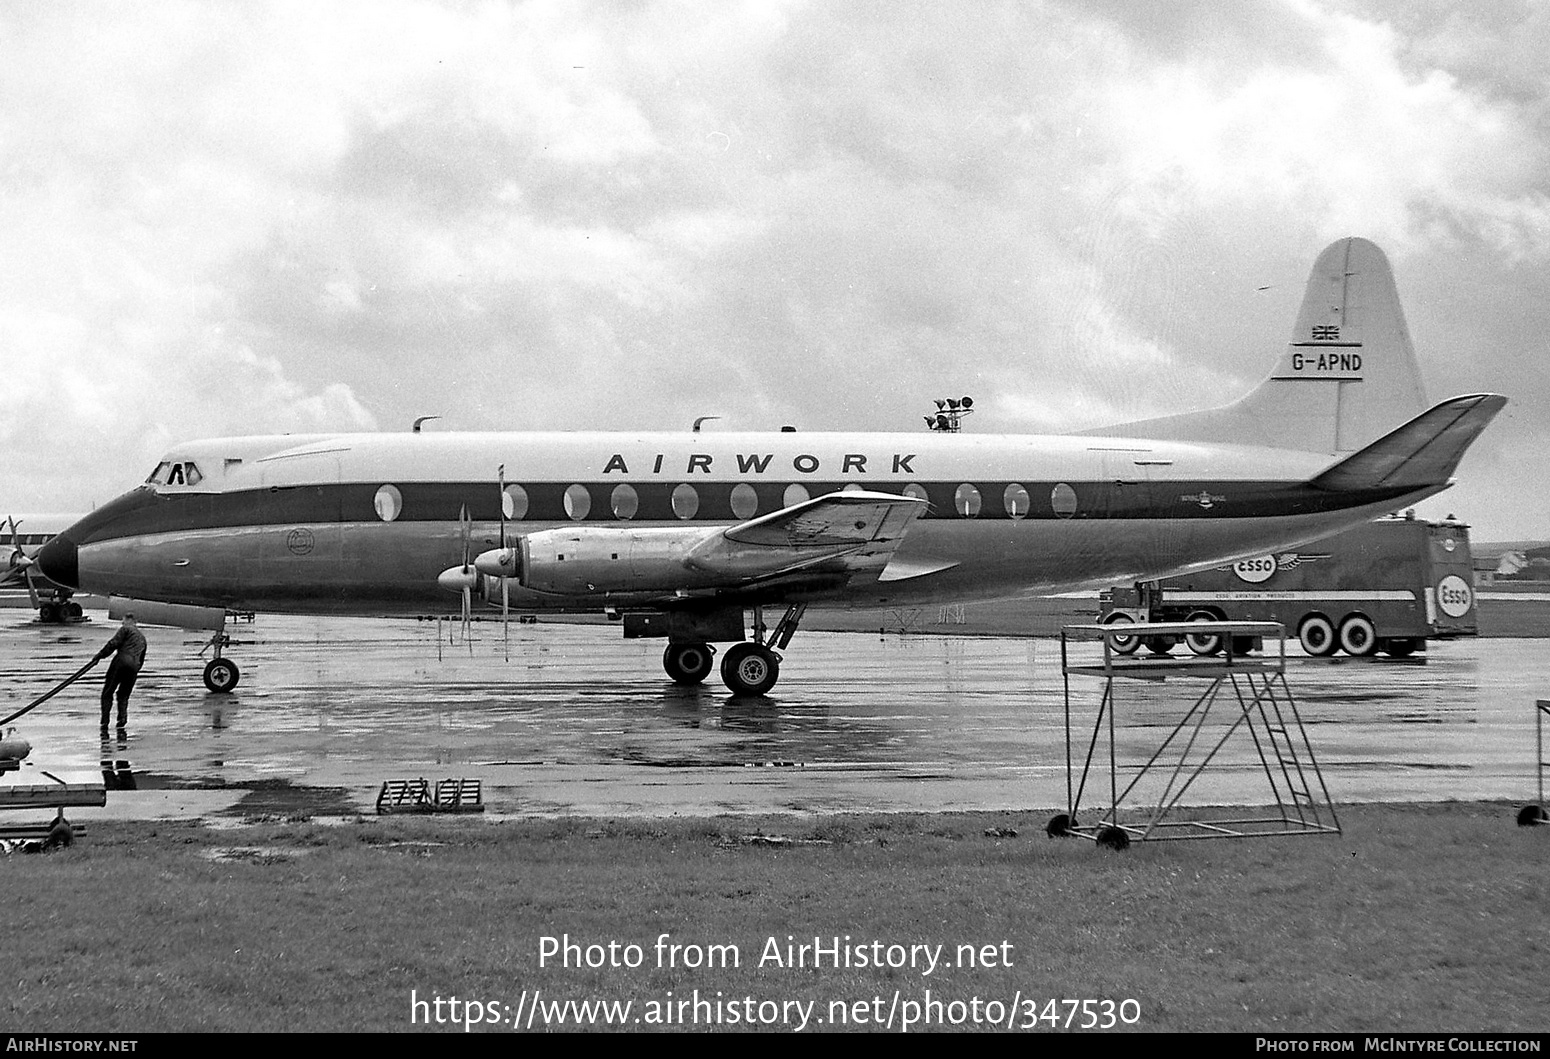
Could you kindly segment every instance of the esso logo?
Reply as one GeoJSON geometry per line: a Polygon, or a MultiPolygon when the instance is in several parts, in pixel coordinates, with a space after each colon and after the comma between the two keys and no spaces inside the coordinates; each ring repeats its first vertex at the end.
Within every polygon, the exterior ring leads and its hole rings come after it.
{"type": "Polygon", "coordinates": [[[1441,580],[1437,587],[1438,604],[1443,613],[1452,618],[1461,618],[1469,611],[1473,604],[1473,594],[1471,586],[1459,575],[1449,575],[1441,580]]]}
{"type": "Polygon", "coordinates": [[[1268,580],[1276,571],[1277,564],[1273,554],[1240,561],[1234,564],[1233,569],[1235,574],[1242,580],[1249,583],[1261,583],[1268,580]]]}

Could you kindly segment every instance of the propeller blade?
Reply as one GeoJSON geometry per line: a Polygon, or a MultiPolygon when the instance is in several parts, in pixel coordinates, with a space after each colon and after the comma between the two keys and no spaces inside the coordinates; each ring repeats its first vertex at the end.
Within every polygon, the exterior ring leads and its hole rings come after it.
{"type": "Polygon", "coordinates": [[[462,529],[463,555],[463,570],[465,574],[469,571],[471,563],[471,522],[466,504],[460,508],[460,521],[462,529]]]}
{"type": "MultiPolygon", "coordinates": [[[[507,497],[503,463],[498,468],[500,526],[499,531],[499,546],[503,551],[506,547],[506,511],[507,497]]],[[[509,579],[503,575],[501,579],[502,603],[502,627],[506,661],[509,661],[509,579]]]]}

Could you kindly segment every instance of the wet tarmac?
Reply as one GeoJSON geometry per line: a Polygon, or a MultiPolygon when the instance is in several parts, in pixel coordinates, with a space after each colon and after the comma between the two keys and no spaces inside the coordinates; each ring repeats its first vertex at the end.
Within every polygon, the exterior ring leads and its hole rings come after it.
{"type": "MultiPolygon", "coordinates": [[[[133,698],[127,737],[98,741],[98,669],[15,724],[36,749],[14,783],[42,771],[103,775],[110,787],[106,809],[72,809],[70,818],[203,816],[292,809],[339,815],[370,810],[385,779],[480,778],[489,818],[542,815],[656,816],[770,812],[993,811],[1064,806],[1066,799],[1065,691],[1058,640],[802,632],[787,651],[780,684],[768,698],[733,700],[717,682],[686,690],[669,682],[661,670],[662,640],[623,641],[616,625],[512,624],[508,648],[499,623],[478,622],[466,642],[453,624],[381,619],[265,617],[234,628],[241,683],[229,696],[204,691],[199,638],[173,629],[148,628],[150,659],[133,698]]],[[[1306,660],[1291,650],[1286,679],[1334,802],[1535,799],[1535,699],[1550,696],[1550,639],[1477,639],[1434,644],[1426,660],[1306,660]]],[[[69,628],[38,626],[26,611],[0,612],[0,717],[21,708],[86,662],[115,627],[103,618],[69,628]]],[[[1117,686],[1116,734],[1122,771],[1150,756],[1206,687],[1200,680],[1170,679],[1164,683],[1124,681],[1117,686]]],[[[1186,795],[1185,804],[1265,804],[1270,794],[1253,745],[1239,732],[1186,795]]],[[[1103,682],[1071,677],[1079,757],[1084,751],[1103,682]]],[[[1237,712],[1231,699],[1218,704],[1200,745],[1205,747],[1237,712]]]]}

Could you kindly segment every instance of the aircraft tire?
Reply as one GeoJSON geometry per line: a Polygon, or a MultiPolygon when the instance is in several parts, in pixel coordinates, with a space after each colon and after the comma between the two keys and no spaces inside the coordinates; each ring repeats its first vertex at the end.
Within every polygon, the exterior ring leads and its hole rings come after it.
{"type": "Polygon", "coordinates": [[[1179,640],[1175,636],[1153,636],[1145,637],[1143,642],[1149,653],[1159,657],[1169,655],[1179,640]]]}
{"type": "Polygon", "coordinates": [[[1312,657],[1327,657],[1333,654],[1339,645],[1333,623],[1322,614],[1314,613],[1305,616],[1299,624],[1297,634],[1303,650],[1312,657]]]}
{"type": "MultiPolygon", "coordinates": [[[[1135,653],[1141,645],[1140,638],[1132,636],[1113,635],[1109,637],[1111,650],[1115,653],[1121,655],[1130,655],[1135,653]]],[[[1114,613],[1104,620],[1104,625],[1114,625],[1133,624],[1134,620],[1130,615],[1122,613],[1114,613]]]]}
{"type": "Polygon", "coordinates": [[[724,683],[734,696],[756,696],[765,694],[775,686],[779,676],[779,659],[775,652],[764,646],[750,643],[740,643],[728,649],[721,662],[721,675],[724,683]]]}
{"type": "Polygon", "coordinates": [[[1051,818],[1046,827],[1046,833],[1049,838],[1058,838],[1071,836],[1071,819],[1068,814],[1060,813],[1051,818]]]}
{"type": "MultiPolygon", "coordinates": [[[[1187,647],[1194,655],[1205,657],[1218,655],[1224,650],[1225,638],[1219,634],[1186,634],[1184,640],[1187,647]]],[[[1219,620],[1217,615],[1207,611],[1197,611],[1190,614],[1186,620],[1193,622],[1203,622],[1219,620]]]]}
{"type": "Polygon", "coordinates": [[[665,671],[674,682],[683,685],[700,685],[713,669],[714,648],[706,643],[670,643],[664,652],[663,663],[665,671]]]}
{"type": "Polygon", "coordinates": [[[210,661],[204,669],[203,679],[208,690],[214,693],[229,693],[236,687],[240,679],[240,669],[232,660],[224,658],[218,658],[210,661]]]}
{"type": "Polygon", "coordinates": [[[1418,650],[1422,641],[1416,638],[1392,638],[1383,642],[1382,649],[1389,657],[1400,658],[1409,657],[1418,650]]]}
{"type": "Polygon", "coordinates": [[[70,621],[79,621],[83,616],[83,609],[79,603],[72,601],[61,604],[61,608],[64,619],[70,621]]]}
{"type": "Polygon", "coordinates": [[[1376,653],[1379,645],[1375,626],[1371,619],[1361,614],[1353,614],[1346,617],[1342,622],[1339,629],[1339,646],[1347,654],[1354,657],[1369,657],[1376,653]]]}
{"type": "Polygon", "coordinates": [[[38,620],[43,624],[56,624],[60,622],[60,614],[58,606],[54,603],[50,602],[45,602],[39,607],[38,620]]]}
{"type": "Polygon", "coordinates": [[[1517,823],[1519,827],[1538,826],[1550,822],[1550,816],[1543,807],[1536,804],[1522,807],[1517,814],[1517,823]]]}

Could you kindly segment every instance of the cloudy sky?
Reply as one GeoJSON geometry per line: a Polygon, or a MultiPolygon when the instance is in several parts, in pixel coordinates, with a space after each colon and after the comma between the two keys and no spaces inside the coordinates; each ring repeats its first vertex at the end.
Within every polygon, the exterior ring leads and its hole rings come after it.
{"type": "Polygon", "coordinates": [[[1352,233],[1374,239],[1391,257],[1431,398],[1494,390],[1514,401],[1465,460],[1457,487],[1422,510],[1471,520],[1477,541],[1550,537],[1550,5],[1532,0],[1270,0],[1153,4],[1110,2],[220,3],[5,4],[0,21],[0,508],[79,512],[139,482],[171,441],[218,434],[404,428],[419,414],[442,414],[441,429],[685,428],[697,415],[721,414],[721,429],[915,429],[931,397],[975,395],[974,431],[1056,432],[1222,403],[1256,383],[1286,344],[1311,262],[1328,242],[1352,233]]]}

